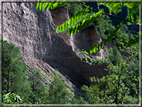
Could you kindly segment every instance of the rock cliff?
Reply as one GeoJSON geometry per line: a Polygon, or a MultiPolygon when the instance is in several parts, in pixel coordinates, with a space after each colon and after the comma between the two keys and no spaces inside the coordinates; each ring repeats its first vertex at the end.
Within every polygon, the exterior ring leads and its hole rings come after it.
{"type": "MultiPolygon", "coordinates": [[[[7,42],[12,43],[19,47],[20,47],[22,56],[24,57],[24,59],[28,66],[33,66],[41,69],[43,72],[52,74],[52,70],[54,69],[58,69],[63,75],[65,79],[70,78],[69,84],[73,84],[77,86],[77,87],[81,87],[84,84],[88,85],[90,81],[89,82],[89,77],[95,76],[100,78],[101,77],[108,74],[108,72],[104,70],[108,64],[104,63],[100,65],[90,65],[86,63],[81,61],[80,59],[73,50],[76,48],[79,49],[83,48],[88,49],[88,46],[92,45],[94,43],[100,42],[97,40],[101,40],[97,36],[94,31],[92,32],[88,31],[88,35],[92,35],[89,37],[92,37],[91,42],[88,36],[82,36],[82,39],[84,40],[78,39],[78,35],[83,35],[81,32],[77,34],[70,37],[67,36],[66,31],[61,34],[57,34],[56,31],[56,26],[60,24],[69,18],[68,13],[65,9],[60,8],[57,13],[58,15],[58,21],[55,13],[55,9],[54,11],[37,11],[36,8],[36,4],[34,3],[3,3],[3,24],[2,33],[3,39],[9,41],[7,42]],[[81,45],[78,43],[73,41],[80,41],[81,45]]],[[[45,77],[45,81],[48,82],[48,78],[45,77]]]]}
{"type": "MultiPolygon", "coordinates": [[[[84,49],[89,52],[89,50],[90,46],[94,46],[94,44],[97,44],[102,41],[101,38],[101,36],[96,34],[95,28],[91,27],[87,28],[73,35],[69,36],[68,36],[66,32],[63,32],[58,35],[63,38],[66,42],[67,44],[71,46],[74,52],[76,53],[82,50],[83,49],[84,49]]],[[[64,22],[69,19],[71,15],[70,14],[67,8],[63,7],[61,7],[55,10],[50,10],[51,14],[52,17],[56,27],[59,25],[60,25],[64,22]]],[[[104,57],[105,55],[103,50],[100,51],[101,54],[98,54],[99,52],[96,54],[95,55],[99,56],[104,57]]]]}

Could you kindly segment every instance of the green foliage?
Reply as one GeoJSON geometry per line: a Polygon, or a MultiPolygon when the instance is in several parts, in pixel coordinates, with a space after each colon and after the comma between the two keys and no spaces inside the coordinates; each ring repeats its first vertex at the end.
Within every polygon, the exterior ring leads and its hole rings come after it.
{"type": "MultiPolygon", "coordinates": [[[[110,16],[104,15],[101,16],[88,26],[94,27],[96,32],[97,32],[97,35],[99,35],[103,38],[101,39],[104,40],[108,38],[109,38],[109,34],[115,30],[115,26],[111,24],[113,23],[112,22],[109,17],[110,16]]],[[[128,30],[128,28],[124,23],[120,28],[115,34],[111,41],[113,41],[115,44],[116,42],[118,43],[121,41],[119,40],[124,41],[127,43],[129,40],[129,36],[127,32],[128,30]]],[[[125,45],[127,45],[126,43],[125,45]]]]}
{"type": "Polygon", "coordinates": [[[121,12],[121,5],[122,7],[121,3],[116,3],[109,2],[105,3],[97,3],[99,8],[100,5],[103,5],[107,7],[108,7],[109,11],[109,13],[113,13],[112,12],[116,14],[119,14],[117,13],[121,12]]]}
{"type": "Polygon", "coordinates": [[[42,0],[39,2],[39,0],[38,0],[36,8],[38,10],[39,9],[41,11],[50,10],[48,9],[53,9],[67,5],[69,3],[63,2],[50,3],[48,0],[46,3],[42,0]]]}
{"type": "MultiPolygon", "coordinates": [[[[59,33],[64,32],[62,31],[67,31],[69,35],[76,33],[82,30],[95,20],[97,19],[97,17],[101,15],[103,11],[103,10],[98,11],[100,12],[92,13],[94,12],[90,13],[86,13],[90,11],[89,10],[88,8],[84,8],[78,12],[77,11],[75,15],[73,15],[73,17],[68,20],[61,25],[59,26],[57,26],[56,32],[59,33]]],[[[38,1],[37,5],[37,9],[39,8],[41,10],[45,10],[44,6],[45,7],[44,3],[45,4],[47,4],[48,9],[54,9],[51,7],[55,4],[57,4],[56,7],[59,7],[60,5],[60,3],[56,2],[58,3],[45,3],[41,2],[39,3],[38,1]],[[50,6],[48,5],[51,4],[50,6]]],[[[63,3],[63,5],[65,5],[68,3],[63,3]]]]}
{"type": "MultiPolygon", "coordinates": [[[[100,16],[104,11],[103,9],[98,12],[95,13],[91,12],[93,13],[88,13],[82,17],[82,20],[77,21],[77,23],[73,24],[73,26],[69,29],[67,31],[69,35],[76,33],[84,29],[85,28],[100,16]]],[[[74,18],[73,20],[76,22],[76,20],[74,18]]],[[[81,17],[75,16],[78,18],[79,18],[81,17]]]]}
{"type": "MultiPolygon", "coordinates": [[[[61,25],[59,26],[57,26],[56,32],[59,33],[60,33],[66,30],[70,36],[71,32],[73,34],[75,31],[73,32],[72,32],[67,31],[67,30],[72,28],[73,26],[80,25],[80,22],[84,19],[90,15],[91,14],[87,14],[88,11],[89,13],[89,9],[85,8],[81,10],[74,15],[68,20],[61,25]]],[[[77,29],[76,31],[77,32],[77,29]]]]}
{"type": "Polygon", "coordinates": [[[23,103],[42,103],[39,101],[45,102],[46,100],[46,96],[48,89],[43,82],[44,81],[42,76],[40,72],[40,71],[37,70],[33,68],[30,69],[30,73],[28,70],[26,65],[22,59],[21,55],[20,54],[20,48],[16,47],[12,44],[10,44],[5,41],[3,41],[2,58],[3,56],[2,62],[3,66],[2,67],[3,72],[2,73],[2,92],[3,96],[5,93],[14,93],[18,95],[23,99],[23,103]]]}
{"type": "Polygon", "coordinates": [[[14,93],[7,93],[9,94],[4,94],[2,99],[3,101],[2,100],[3,104],[20,104],[22,101],[21,97],[17,95],[14,93]]]}
{"type": "MultiPolygon", "coordinates": [[[[139,83],[139,60],[138,53],[139,49],[138,48],[139,44],[136,44],[130,47],[125,47],[123,43],[120,44],[122,44],[122,48],[120,48],[121,53],[119,51],[116,46],[115,46],[108,51],[108,54],[105,60],[108,64],[107,71],[109,71],[110,75],[105,76],[101,78],[98,78],[94,77],[90,78],[93,84],[89,86],[83,86],[81,89],[83,93],[83,95],[78,98],[74,98],[72,94],[67,90],[67,86],[68,85],[63,82],[62,77],[57,71],[52,71],[55,75],[48,87],[45,87],[44,81],[42,76],[39,70],[36,70],[33,68],[30,69],[30,75],[28,75],[28,72],[26,67],[21,60],[18,60],[18,58],[21,58],[20,54],[19,48],[16,48],[13,44],[9,44],[5,41],[3,41],[3,53],[3,70],[6,72],[3,72],[3,103],[6,104],[33,103],[31,104],[70,104],[68,103],[75,104],[126,104],[130,103],[133,104],[137,104],[139,101],[139,96],[138,92],[139,88],[138,89],[139,83]],[[10,93],[6,94],[5,94],[7,91],[10,92],[15,92],[11,94],[10,93]],[[12,78],[12,84],[9,79],[10,78],[12,78]],[[126,52],[129,56],[125,57],[126,52]],[[21,66],[22,68],[22,64],[24,69],[18,67],[21,66]],[[20,90],[19,87],[23,87],[20,90]],[[27,76],[24,78],[25,74],[27,76]],[[30,82],[27,82],[27,78],[28,80],[30,82]],[[24,85],[24,84],[28,84],[29,85],[24,85]],[[11,52],[9,51],[7,50],[11,50],[11,52]],[[19,61],[18,63],[15,61],[19,61]],[[17,70],[18,68],[18,72],[17,74],[17,70]],[[9,70],[9,72],[5,71],[9,70]],[[11,66],[14,65],[16,66],[11,66]]],[[[90,64],[92,59],[93,61],[93,57],[88,55],[90,57],[83,57],[82,54],[77,54],[82,58],[87,58],[86,61],[90,64]]]]}
{"type": "Polygon", "coordinates": [[[120,60],[118,60],[124,58],[122,57],[120,52],[119,51],[115,45],[112,49],[111,47],[108,53],[108,54],[107,58],[108,56],[107,60],[108,58],[107,63],[111,63],[110,62],[114,65],[116,65],[120,64],[120,60]]]}
{"type": "MultiPolygon", "coordinates": [[[[123,63],[123,66],[121,66],[122,62],[119,66],[115,66],[112,64],[108,66],[108,69],[112,71],[113,72],[112,74],[105,77],[105,76],[99,79],[100,78],[94,78],[96,77],[91,78],[91,81],[96,85],[92,85],[88,87],[86,86],[85,86],[81,89],[84,91],[84,95],[83,97],[85,101],[90,104],[138,104],[139,100],[138,93],[138,85],[136,83],[138,82],[138,78],[135,77],[135,81],[132,82],[128,81],[126,83],[126,80],[133,80],[132,78],[128,78],[130,77],[125,75],[128,73],[127,69],[126,68],[122,68],[125,66],[125,63],[123,63]],[[129,87],[128,85],[129,83],[129,87]]],[[[131,74],[131,77],[134,73],[132,72],[128,72],[131,74]]]]}
{"type": "Polygon", "coordinates": [[[50,86],[48,87],[45,86],[44,80],[39,70],[37,70],[33,68],[29,68],[30,72],[28,70],[26,65],[22,59],[21,55],[20,54],[20,49],[12,44],[10,44],[5,41],[3,41],[2,57],[3,57],[2,61],[3,65],[2,80],[2,85],[3,103],[13,104],[20,103],[21,99],[22,99],[22,103],[30,103],[35,104],[48,103],[52,104],[53,102],[54,104],[59,103],[63,104],[68,103],[71,101],[71,94],[67,89],[67,85],[62,81],[61,76],[61,75],[56,74],[54,80],[52,81],[50,86]],[[19,97],[20,95],[21,97],[21,98],[19,97]],[[4,94],[7,93],[9,94],[4,94]]]}
{"type": "MultiPolygon", "coordinates": [[[[130,3],[121,2],[119,3],[114,3],[114,1],[110,2],[110,0],[109,1],[108,3],[107,1],[102,3],[98,3],[97,2],[98,6],[103,5],[107,7],[108,7],[110,13],[112,13],[119,14],[117,13],[121,12],[121,6],[126,6],[127,8],[128,16],[127,14],[127,19],[132,21],[135,22],[139,23],[139,4],[142,2],[138,1],[140,2],[130,3]],[[134,16],[135,14],[136,18],[134,16]]],[[[127,22],[130,24],[133,24],[129,22],[127,22]]]]}
{"type": "Polygon", "coordinates": [[[65,104],[69,103],[72,99],[72,95],[71,94],[67,89],[67,83],[66,85],[62,79],[61,75],[58,73],[59,74],[55,73],[54,79],[51,83],[49,87],[49,93],[47,95],[47,103],[50,104],[65,104]]]}
{"type": "Polygon", "coordinates": [[[31,94],[31,90],[30,85],[28,81],[28,72],[26,64],[24,63],[20,54],[20,50],[17,46],[16,48],[13,44],[10,44],[5,41],[3,41],[2,58],[2,66],[3,64],[2,69],[2,94],[9,93],[9,92],[17,94],[20,96],[22,96],[22,100],[23,98],[24,102],[28,102],[29,94],[30,92],[31,94]]]}
{"type": "Polygon", "coordinates": [[[127,31],[128,30],[127,26],[124,24],[119,30],[116,34],[114,39],[113,40],[114,43],[118,43],[122,41],[128,42],[129,38],[129,34],[128,36],[127,31]]]}
{"type": "Polygon", "coordinates": [[[121,40],[123,41],[121,42],[123,42],[125,46],[131,46],[139,42],[139,36],[138,35],[140,34],[132,36],[128,41],[121,40]]]}
{"type": "Polygon", "coordinates": [[[78,12],[72,17],[61,25],[59,26],[57,26],[56,32],[59,33],[64,32],[62,31],[67,31],[68,35],[70,35],[78,32],[82,30],[95,20],[103,11],[103,10],[100,11],[96,13],[86,13],[89,12],[89,9],[87,8],[85,8],[83,9],[78,12]]]}
{"type": "Polygon", "coordinates": [[[121,52],[115,47],[111,48],[109,52],[108,51],[108,55],[105,60],[109,64],[106,70],[110,72],[108,73],[111,75],[104,76],[101,78],[99,78],[93,77],[89,79],[94,83],[88,87],[89,86],[86,86],[82,87],[83,95],[82,97],[84,101],[85,101],[90,104],[138,104],[139,102],[139,93],[138,95],[139,89],[139,66],[139,62],[137,57],[138,53],[138,48],[136,48],[136,46],[129,47],[125,47],[126,46],[122,45],[123,47],[122,50],[120,47],[121,52]],[[128,53],[129,55],[129,56],[125,54],[123,53],[128,53]]]}
{"type": "MultiPolygon", "coordinates": [[[[123,3],[123,5],[128,7],[128,11],[127,9],[128,13],[127,19],[129,20],[136,21],[138,24],[139,22],[139,4],[141,3],[123,3]],[[135,14],[136,18],[134,16],[135,14]]],[[[129,24],[130,24],[130,23],[129,22],[129,24]]]]}
{"type": "Polygon", "coordinates": [[[109,16],[105,15],[103,15],[101,16],[88,26],[93,27],[94,27],[97,34],[98,35],[102,35],[100,36],[104,39],[107,39],[109,33],[111,33],[115,28],[116,27],[112,25],[112,21],[110,20],[109,16]]]}
{"type": "Polygon", "coordinates": [[[39,103],[43,103],[46,102],[47,98],[46,100],[46,95],[48,91],[48,87],[45,86],[44,80],[41,74],[40,70],[37,70],[33,68],[30,69],[30,74],[28,80],[30,83],[32,92],[31,93],[29,97],[30,97],[29,102],[33,103],[31,104],[37,103],[35,104],[39,103]]]}
{"type": "Polygon", "coordinates": [[[82,6],[75,3],[69,3],[71,4],[67,4],[66,8],[68,9],[72,16],[74,15],[82,9],[82,6]]]}
{"type": "MultiPolygon", "coordinates": [[[[55,74],[55,76],[48,88],[44,86],[43,79],[39,71],[31,69],[32,75],[29,75],[29,72],[20,54],[20,49],[16,47],[12,44],[9,44],[5,41],[3,41],[2,60],[3,67],[2,68],[3,72],[2,73],[2,86],[3,102],[9,104],[21,103],[21,97],[24,103],[35,103],[64,104],[72,103],[83,104],[88,104],[86,103],[95,104],[122,104],[126,103],[126,104],[130,103],[134,104],[138,103],[139,78],[138,77],[139,66],[138,48],[138,44],[137,44],[139,37],[138,35],[133,36],[130,38],[127,34],[127,26],[123,25],[124,21],[121,22],[116,28],[112,25],[110,20],[105,16],[103,16],[104,12],[105,11],[101,10],[94,12],[89,9],[89,7],[83,8],[74,3],[58,2],[53,3],[38,1],[36,9],[43,10],[48,10],[57,8],[63,6],[67,5],[70,11],[74,15],[68,20],[61,25],[57,27],[56,32],[59,33],[66,31],[70,35],[78,32],[90,25],[95,23],[96,29],[100,29],[98,31],[105,40],[98,44],[96,44],[90,48],[90,54],[94,53],[98,51],[105,46],[112,40],[120,44],[120,46],[126,45],[127,46],[133,46],[131,47],[126,47],[120,48],[120,53],[116,46],[110,50],[108,55],[106,59],[103,59],[110,65],[106,68],[110,73],[110,75],[100,78],[92,77],[91,80],[95,85],[86,86],[82,87],[83,95],[77,99],[72,96],[67,89],[67,85],[63,82],[60,74],[55,74]],[[108,19],[105,26],[104,18],[108,19]],[[125,55],[121,55],[127,53],[129,57],[125,57],[125,55]]],[[[139,3],[111,3],[108,2],[104,3],[98,3],[98,5],[106,5],[109,9],[110,13],[115,12],[113,13],[118,14],[121,10],[122,5],[128,7],[128,15],[126,19],[133,21],[139,22],[139,3]],[[136,17],[135,19],[134,14],[136,17]]],[[[91,64],[96,63],[96,59],[93,63],[93,57],[83,57],[86,62],[91,64]]],[[[89,55],[85,50],[82,51],[89,55]]]]}
{"type": "Polygon", "coordinates": [[[75,98],[72,100],[72,104],[88,104],[87,101],[84,100],[83,97],[78,97],[80,98],[75,98]]]}
{"type": "Polygon", "coordinates": [[[93,56],[89,55],[85,55],[85,54],[81,52],[77,52],[79,53],[77,54],[80,59],[85,62],[91,65],[93,65],[97,64],[97,61],[93,56]]]}

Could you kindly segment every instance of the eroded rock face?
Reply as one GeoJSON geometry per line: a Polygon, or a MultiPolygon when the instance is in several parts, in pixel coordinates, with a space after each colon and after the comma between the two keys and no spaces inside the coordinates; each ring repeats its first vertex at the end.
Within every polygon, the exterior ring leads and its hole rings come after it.
{"type": "MultiPolygon", "coordinates": [[[[69,13],[67,8],[63,7],[59,7],[59,8],[54,10],[50,10],[51,15],[53,19],[54,23],[56,27],[62,24],[67,20],[69,19],[69,13]]],[[[69,34],[68,36],[66,32],[63,32],[58,35],[63,38],[68,45],[70,45],[70,38],[69,34]]]]}
{"type": "MultiPolygon", "coordinates": [[[[66,43],[57,33],[56,35],[56,28],[51,15],[50,11],[44,11],[46,12],[36,10],[36,4],[34,3],[3,3],[3,39],[9,41],[7,42],[12,43],[21,48],[21,53],[27,62],[29,57],[41,60],[45,62],[50,66],[55,69],[57,69],[65,76],[69,77],[72,83],[79,87],[80,87],[84,84],[89,84],[89,77],[95,76],[100,78],[101,77],[108,74],[104,69],[105,69],[107,65],[106,63],[99,65],[90,65],[81,61],[80,58],[78,58],[76,54],[72,49],[73,48],[66,43]]],[[[47,72],[49,72],[47,68],[42,71],[47,72]]],[[[39,66],[42,66],[41,63],[38,62],[39,66]]],[[[29,65],[33,65],[31,64],[29,63],[29,65]]]]}
{"type": "MultiPolygon", "coordinates": [[[[94,44],[97,44],[101,42],[102,40],[100,35],[97,35],[96,30],[95,32],[95,28],[91,27],[87,27],[89,28],[86,28],[83,30],[73,35],[70,35],[70,36],[65,32],[67,31],[60,33],[59,32],[59,36],[63,38],[67,44],[71,46],[74,52],[77,54],[83,49],[87,51],[88,52],[89,52],[89,48],[92,46],[94,46],[94,44]]],[[[62,24],[70,18],[71,16],[67,8],[63,7],[59,7],[59,8],[54,10],[50,10],[51,14],[52,17],[56,27],[62,24]]],[[[102,49],[98,52],[97,52],[94,54],[92,55],[99,56],[101,58],[105,57],[106,56],[106,52],[102,49]]],[[[108,46],[106,46],[104,47],[108,49],[108,46]]]]}
{"type": "MultiPolygon", "coordinates": [[[[83,49],[87,51],[88,52],[89,52],[89,48],[92,46],[94,46],[94,44],[97,44],[101,42],[102,41],[100,36],[97,35],[95,29],[96,28],[91,27],[87,27],[89,28],[86,28],[83,30],[71,36],[71,40],[70,40],[72,44],[73,48],[74,51],[81,50],[83,49]]],[[[98,55],[97,53],[96,55],[98,55]]]]}

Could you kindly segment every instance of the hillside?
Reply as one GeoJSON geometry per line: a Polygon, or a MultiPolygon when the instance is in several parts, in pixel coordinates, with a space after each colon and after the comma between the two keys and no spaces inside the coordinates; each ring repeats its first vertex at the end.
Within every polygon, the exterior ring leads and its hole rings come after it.
{"type": "MultiPolygon", "coordinates": [[[[45,11],[40,11],[36,10],[36,3],[24,3],[20,2],[14,3],[3,3],[3,13],[2,20],[3,18],[2,33],[3,39],[9,43],[11,43],[20,48],[20,52],[23,57],[23,59],[26,64],[30,73],[30,76],[34,75],[31,68],[39,69],[41,74],[42,74],[44,86],[48,86],[50,84],[52,79],[54,75],[55,70],[60,72],[56,74],[61,74],[63,80],[68,86],[68,90],[72,93],[77,97],[82,94],[80,89],[85,85],[89,88],[84,88],[85,92],[90,93],[85,95],[84,101],[80,100],[80,104],[95,103],[91,101],[95,101],[97,102],[99,98],[100,103],[104,103],[106,100],[100,100],[102,96],[97,94],[102,93],[105,88],[108,93],[112,98],[115,96],[109,94],[111,90],[111,82],[116,79],[124,75],[126,80],[123,81],[125,85],[121,84],[123,89],[127,91],[131,91],[133,93],[124,93],[121,90],[119,95],[128,94],[128,96],[124,97],[126,100],[125,104],[131,102],[126,98],[131,96],[135,99],[133,103],[138,103],[138,98],[137,100],[138,94],[133,90],[139,90],[137,82],[139,80],[134,80],[134,85],[135,89],[131,89],[133,86],[126,84],[132,79],[135,74],[131,73],[131,77],[127,81],[126,77],[129,77],[126,72],[130,70],[135,72],[138,77],[138,61],[133,55],[133,61],[126,64],[126,60],[126,59],[121,56],[122,52],[120,53],[118,48],[120,45],[116,43],[122,38],[127,39],[131,37],[126,34],[122,29],[127,27],[125,26],[119,31],[117,35],[118,39],[116,38],[105,47],[109,51],[106,52],[102,49],[96,53],[91,56],[84,54],[80,54],[82,49],[89,51],[89,47],[99,43],[105,38],[101,36],[103,35],[97,33],[96,29],[91,25],[85,29],[78,33],[70,36],[65,32],[58,34],[56,32],[56,27],[64,22],[69,19],[71,15],[68,9],[64,7],[61,7],[57,9],[45,11]],[[100,81],[104,83],[97,87],[90,79],[90,77],[94,77],[100,79],[100,81]],[[99,97],[95,97],[92,97],[91,90],[96,93],[99,97]],[[123,71],[126,73],[119,73],[117,71],[123,71]],[[99,58],[100,62],[95,59],[93,58],[99,58]],[[104,87],[108,85],[108,90],[104,87]],[[125,63],[127,66],[122,67],[125,63]],[[124,87],[129,87],[130,89],[126,90],[128,89],[124,87]],[[124,67],[127,70],[123,70],[124,67]],[[112,79],[106,79],[110,77],[112,79]],[[101,59],[106,61],[101,61],[101,59]],[[106,71],[107,65],[108,69],[106,71]],[[124,59],[123,61],[120,59],[124,59]],[[92,86],[92,88],[88,86],[92,86]],[[87,89],[91,91],[87,91],[87,89]],[[107,54],[109,55],[106,57],[107,54]],[[104,86],[101,85],[104,84],[104,86]]],[[[118,103],[117,100],[113,102],[112,100],[108,103],[118,103]]],[[[111,26],[108,31],[109,32],[115,27],[111,26]]],[[[112,92],[119,92],[117,87],[116,90],[112,92]]],[[[32,76],[35,80],[39,78],[32,76]]],[[[112,86],[116,87],[112,82],[112,86]]],[[[131,52],[126,55],[130,54],[131,57],[131,52]]],[[[135,46],[138,48],[138,45],[135,46]]]]}

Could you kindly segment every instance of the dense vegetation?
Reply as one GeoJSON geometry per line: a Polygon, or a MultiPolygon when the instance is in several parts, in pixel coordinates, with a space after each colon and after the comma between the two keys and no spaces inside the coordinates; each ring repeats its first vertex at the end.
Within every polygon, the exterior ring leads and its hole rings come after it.
{"type": "Polygon", "coordinates": [[[13,93],[13,92],[17,94],[22,97],[25,101],[26,102],[28,102],[29,96],[30,94],[28,93],[31,93],[31,89],[30,84],[28,81],[28,70],[26,64],[24,63],[22,58],[20,54],[20,50],[19,48],[14,46],[13,44],[9,44],[5,41],[3,41],[2,56],[2,94],[5,94],[10,92],[13,93]]]}
{"type": "MultiPolygon", "coordinates": [[[[111,42],[114,45],[108,50],[106,50],[106,58],[98,59],[92,55],[88,55],[88,57],[83,57],[79,53],[80,58],[90,64],[99,64],[105,62],[109,64],[106,70],[109,71],[110,74],[101,78],[92,77],[90,79],[92,82],[89,87],[84,85],[81,89],[82,95],[77,98],[73,97],[72,93],[67,90],[67,85],[63,82],[60,74],[56,72],[54,77],[50,85],[49,83],[47,87],[43,82],[43,78],[39,71],[33,68],[29,70],[23,60],[20,54],[20,49],[12,44],[9,44],[5,41],[3,41],[2,60],[2,85],[3,103],[6,104],[20,103],[45,104],[138,104],[140,96],[139,95],[139,44],[137,43],[130,46],[125,46],[123,41],[127,42],[135,36],[130,33],[126,25],[122,24],[124,25],[118,30],[111,42]]],[[[88,25],[88,27],[94,27],[99,35],[101,35],[102,39],[107,39],[109,34],[117,28],[111,23],[110,17],[103,15],[97,18],[94,22],[88,25]]],[[[67,6],[72,15],[76,14],[83,7],[76,7],[79,6],[75,4],[72,6],[71,4],[67,6]],[[75,9],[71,8],[75,7],[75,9]]]]}
{"type": "MultiPolygon", "coordinates": [[[[109,64],[107,68],[107,69],[110,73],[110,75],[109,75],[105,77],[105,76],[101,78],[100,79],[95,77],[89,79],[96,85],[85,86],[81,88],[83,89],[84,93],[83,97],[86,102],[87,100],[87,103],[96,104],[134,104],[138,104],[139,102],[139,78],[138,74],[139,74],[139,62],[135,55],[138,55],[138,53],[135,53],[135,51],[131,51],[129,48],[128,52],[131,53],[131,54],[126,61],[125,56],[121,55],[121,54],[117,48],[115,46],[109,50],[109,54],[108,55],[105,59],[105,63],[106,62],[109,64]],[[131,55],[133,54],[134,56],[131,55]]],[[[133,50],[132,47],[130,48],[133,50]]]]}

